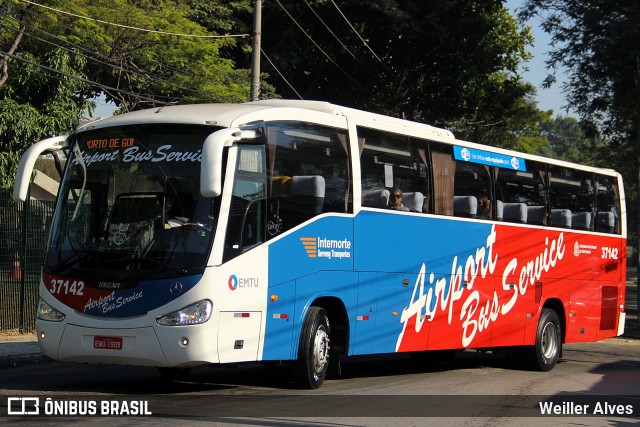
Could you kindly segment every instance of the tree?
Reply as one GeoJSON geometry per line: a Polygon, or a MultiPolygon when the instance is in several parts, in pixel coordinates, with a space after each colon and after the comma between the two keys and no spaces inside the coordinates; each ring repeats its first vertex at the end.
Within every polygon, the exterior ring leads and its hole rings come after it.
{"type": "Polygon", "coordinates": [[[535,89],[529,85],[523,85],[522,93],[520,98],[516,97],[500,105],[498,96],[487,96],[487,102],[494,100],[495,104],[488,113],[495,121],[491,123],[486,119],[473,123],[463,118],[458,126],[455,122],[449,122],[447,126],[454,131],[459,138],[483,143],[499,147],[536,154],[542,154],[549,145],[549,141],[542,131],[542,126],[551,119],[552,112],[539,110],[533,97],[535,89]]]}
{"type": "Polygon", "coordinates": [[[606,166],[614,167],[624,174],[627,200],[636,200],[638,204],[628,206],[629,234],[636,232],[636,245],[640,233],[638,215],[640,211],[638,192],[640,185],[640,67],[640,3],[635,1],[613,0],[527,0],[520,18],[527,19],[537,15],[541,18],[543,29],[551,35],[553,47],[548,63],[551,73],[547,79],[547,85],[554,81],[553,71],[562,67],[568,71],[569,79],[564,86],[568,101],[578,113],[583,122],[591,124],[591,133],[602,137],[607,146],[608,157],[611,161],[606,166]]]}
{"type": "Polygon", "coordinates": [[[3,169],[0,185],[10,185],[18,154],[35,141],[54,134],[64,134],[74,129],[85,110],[92,111],[90,100],[103,93],[124,111],[176,102],[247,101],[249,92],[249,70],[236,68],[234,61],[220,54],[234,52],[238,37],[214,37],[238,26],[231,16],[235,10],[246,8],[246,1],[158,0],[127,1],[123,0],[53,0],[46,2],[46,7],[15,0],[8,0],[0,4],[0,154],[3,169]],[[209,20],[213,13],[219,13],[219,20],[209,20]]]}
{"type": "Polygon", "coordinates": [[[56,16],[56,25],[64,25],[71,31],[66,31],[62,38],[79,46],[90,47],[89,55],[97,60],[88,61],[88,74],[90,79],[102,85],[97,90],[106,92],[109,97],[128,110],[177,102],[182,102],[246,100],[248,96],[247,70],[235,70],[233,61],[220,55],[221,50],[235,45],[236,38],[219,37],[215,31],[209,31],[197,22],[198,17],[193,15],[188,0],[167,0],[132,2],[124,0],[106,1],[71,0],[72,8],[69,0],[59,3],[59,9],[73,9],[79,16],[100,17],[100,22],[63,15],[56,16]]]}
{"type": "Polygon", "coordinates": [[[548,157],[556,158],[577,163],[590,164],[588,160],[590,154],[593,150],[582,129],[579,122],[576,118],[568,116],[565,117],[559,116],[541,124],[541,133],[548,139],[549,143],[540,153],[548,157]]]}
{"type": "Polygon", "coordinates": [[[636,133],[638,106],[640,102],[638,91],[640,76],[640,48],[636,45],[640,32],[640,4],[621,0],[527,0],[520,17],[527,20],[535,15],[540,16],[543,29],[551,35],[553,48],[547,64],[551,72],[544,83],[548,86],[556,80],[553,71],[561,67],[569,71],[569,79],[564,85],[568,101],[583,119],[594,123],[610,139],[627,139],[630,133],[636,133]]]}
{"type": "Polygon", "coordinates": [[[83,110],[90,107],[89,101],[78,98],[79,93],[86,89],[86,84],[79,80],[65,76],[81,76],[84,59],[62,49],[54,49],[38,59],[28,54],[22,56],[26,61],[15,78],[9,78],[0,91],[0,187],[10,187],[13,183],[19,158],[26,147],[45,136],[68,133],[76,126],[83,110]],[[55,77],[43,73],[37,64],[62,73],[55,77]]]}
{"type": "Polygon", "coordinates": [[[264,30],[262,47],[295,89],[297,94],[272,71],[270,80],[284,96],[318,99],[457,129],[458,133],[480,142],[514,148],[522,148],[511,125],[522,126],[516,117],[526,110],[526,117],[533,118],[539,114],[533,103],[526,101],[534,92],[533,86],[523,82],[519,73],[521,64],[529,57],[526,47],[532,40],[528,27],[519,25],[500,0],[451,1],[447,0],[422,1],[398,0],[369,1],[357,0],[331,1],[309,0],[293,3],[278,0],[265,3],[263,28],[277,28],[277,32],[264,30]]]}
{"type": "MultiPolygon", "coordinates": [[[[564,66],[569,72],[570,78],[565,85],[567,97],[584,122],[592,124],[592,133],[602,135],[604,141],[608,144],[607,151],[613,167],[619,169],[626,179],[626,200],[636,200],[635,206],[627,205],[629,234],[634,235],[636,256],[640,258],[640,196],[640,47],[638,43],[640,35],[640,4],[636,1],[612,0],[528,0],[521,18],[526,19],[537,14],[541,16],[544,30],[551,34],[555,48],[548,63],[551,70],[564,66]]],[[[640,260],[635,258],[638,266],[637,275],[640,280],[640,260]]],[[[546,81],[552,82],[554,77],[552,73],[546,81]]],[[[640,302],[640,287],[638,287],[638,299],[640,302]]],[[[637,326],[640,330],[640,321],[637,326]]]]}

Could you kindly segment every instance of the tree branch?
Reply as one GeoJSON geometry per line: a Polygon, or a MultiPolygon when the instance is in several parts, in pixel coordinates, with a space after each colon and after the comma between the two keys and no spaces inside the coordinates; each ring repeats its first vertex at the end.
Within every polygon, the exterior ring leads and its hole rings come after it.
{"type": "Polygon", "coordinates": [[[20,25],[17,33],[11,46],[7,52],[9,54],[7,55],[0,54],[0,66],[2,70],[2,73],[0,77],[0,88],[7,80],[9,75],[8,70],[8,62],[10,58],[15,52],[24,34],[26,27],[26,16],[29,11],[32,7],[32,5],[28,5],[25,10],[21,13],[20,20],[20,25]]]}

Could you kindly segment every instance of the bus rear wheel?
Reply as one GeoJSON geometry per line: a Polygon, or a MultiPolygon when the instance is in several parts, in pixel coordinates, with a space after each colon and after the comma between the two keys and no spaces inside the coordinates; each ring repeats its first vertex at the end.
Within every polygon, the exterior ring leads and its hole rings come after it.
{"type": "Polygon", "coordinates": [[[296,369],[296,382],[301,388],[318,389],[324,380],[328,371],[330,355],[330,329],[329,320],[326,312],[323,308],[312,306],[308,311],[302,329],[298,352],[298,357],[296,369]]]}
{"type": "Polygon", "coordinates": [[[561,354],[562,342],[562,333],[559,318],[556,312],[551,309],[543,309],[540,318],[537,329],[535,345],[526,349],[526,361],[529,369],[547,372],[554,368],[561,354]]]}

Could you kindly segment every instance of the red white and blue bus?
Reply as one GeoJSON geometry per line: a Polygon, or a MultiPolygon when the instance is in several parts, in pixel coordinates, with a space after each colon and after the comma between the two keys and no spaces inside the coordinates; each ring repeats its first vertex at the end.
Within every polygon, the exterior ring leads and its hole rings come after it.
{"type": "Polygon", "coordinates": [[[618,173],[462,141],[443,129],[321,102],[270,100],[243,104],[174,106],[129,113],[88,124],[67,137],[54,138],[35,144],[23,155],[14,192],[16,200],[26,200],[35,159],[44,151],[63,150],[66,158],[43,268],[36,328],[42,353],[61,361],[155,366],[169,376],[199,365],[263,361],[292,361],[301,387],[319,388],[329,369],[338,369],[340,357],[386,353],[517,349],[529,366],[546,372],[554,367],[565,343],[595,341],[619,335],[624,331],[626,223],[622,180],[618,173]]]}

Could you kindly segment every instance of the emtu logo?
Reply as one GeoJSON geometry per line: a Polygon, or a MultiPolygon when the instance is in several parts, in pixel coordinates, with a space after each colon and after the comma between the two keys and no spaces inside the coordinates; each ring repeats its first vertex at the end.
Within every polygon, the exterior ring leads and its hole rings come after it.
{"type": "Polygon", "coordinates": [[[309,258],[316,258],[317,254],[317,247],[316,238],[312,237],[301,237],[300,239],[306,251],[309,258]]]}
{"type": "Polygon", "coordinates": [[[228,280],[228,285],[230,290],[236,290],[238,286],[238,279],[235,275],[231,275],[228,280]]]}

